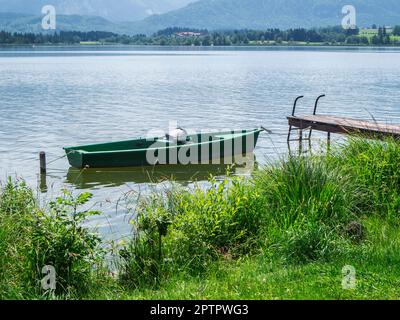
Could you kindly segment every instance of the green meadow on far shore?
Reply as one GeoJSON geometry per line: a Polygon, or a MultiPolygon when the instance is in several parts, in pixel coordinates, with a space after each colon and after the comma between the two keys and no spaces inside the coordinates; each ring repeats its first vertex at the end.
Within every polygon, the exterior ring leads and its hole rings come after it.
{"type": "Polygon", "coordinates": [[[22,181],[4,180],[0,194],[0,299],[244,299],[400,299],[400,287],[400,143],[394,140],[376,141],[360,138],[352,138],[327,154],[291,156],[259,169],[249,178],[230,177],[222,182],[211,179],[212,187],[205,190],[200,187],[190,190],[172,183],[168,189],[142,198],[137,208],[137,217],[132,223],[132,237],[126,241],[106,247],[97,233],[81,226],[88,218],[101,212],[79,209],[91,200],[91,193],[73,194],[68,190],[44,208],[39,207],[33,191],[22,181]],[[52,266],[56,272],[56,287],[43,289],[43,266],[52,266]]]}

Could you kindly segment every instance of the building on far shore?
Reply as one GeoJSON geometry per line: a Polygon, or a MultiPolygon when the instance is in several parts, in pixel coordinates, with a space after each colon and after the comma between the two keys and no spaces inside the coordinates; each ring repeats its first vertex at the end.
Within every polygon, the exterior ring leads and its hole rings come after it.
{"type": "Polygon", "coordinates": [[[184,32],[180,32],[176,33],[177,36],[184,37],[192,37],[201,36],[202,34],[203,33],[193,32],[186,31],[184,32]]]}
{"type": "MultiPolygon", "coordinates": [[[[361,35],[370,36],[378,35],[379,31],[379,28],[363,28],[365,29],[360,29],[360,33],[361,35]]],[[[393,34],[394,30],[394,28],[390,26],[381,27],[381,28],[385,28],[386,32],[386,34],[390,35],[393,34]]]]}

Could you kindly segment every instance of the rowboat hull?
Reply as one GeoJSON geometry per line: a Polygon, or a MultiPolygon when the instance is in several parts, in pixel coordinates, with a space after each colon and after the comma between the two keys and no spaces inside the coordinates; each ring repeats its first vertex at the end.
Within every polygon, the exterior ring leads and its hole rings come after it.
{"type": "Polygon", "coordinates": [[[158,165],[229,164],[224,160],[233,161],[235,155],[241,155],[253,152],[262,129],[257,129],[253,130],[247,130],[205,134],[190,135],[186,144],[177,144],[167,140],[164,138],[140,139],[125,141],[64,148],[71,166],[77,168],[83,168],[87,167],[94,168],[135,167],[141,166],[158,165]]]}

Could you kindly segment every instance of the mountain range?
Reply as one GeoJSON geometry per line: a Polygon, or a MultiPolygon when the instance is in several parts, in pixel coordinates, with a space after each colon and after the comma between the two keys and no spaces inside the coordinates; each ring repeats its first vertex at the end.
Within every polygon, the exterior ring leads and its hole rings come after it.
{"type": "MultiPolygon", "coordinates": [[[[171,26],[215,29],[254,29],[279,28],[284,29],[298,27],[314,27],[340,25],[343,17],[342,10],[343,6],[349,4],[349,0],[203,0],[190,4],[183,8],[160,15],[153,15],[139,22],[132,23],[132,29],[142,32],[156,31],[171,26]]],[[[351,0],[352,5],[357,9],[357,26],[369,26],[373,24],[384,25],[391,25],[400,24],[400,0],[351,0]]]]}
{"type": "Polygon", "coordinates": [[[194,0],[105,0],[0,0],[0,12],[12,12],[33,15],[40,15],[42,7],[49,4],[53,5],[59,14],[64,15],[99,16],[113,22],[132,21],[143,19],[148,16],[155,14],[160,14],[183,7],[194,0]]]}
{"type": "MultiPolygon", "coordinates": [[[[283,29],[299,27],[316,27],[340,25],[343,17],[342,7],[348,4],[349,0],[201,0],[194,2],[190,0],[118,0],[118,4],[114,4],[110,1],[104,0],[53,0],[57,9],[57,30],[67,30],[90,31],[95,30],[131,34],[143,33],[149,34],[168,27],[183,27],[214,30],[227,29],[256,29],[279,28],[283,29]],[[140,8],[144,9],[132,15],[129,8],[140,8]],[[158,14],[150,14],[156,12],[161,12],[165,10],[169,12],[158,14]],[[139,18],[143,19],[134,21],[139,18]]],[[[0,11],[16,11],[20,13],[6,13],[0,14],[0,29],[11,31],[40,31],[40,5],[48,2],[48,0],[35,0],[36,6],[22,5],[28,0],[0,0],[0,11]]],[[[357,9],[357,25],[362,27],[374,25],[393,25],[400,24],[400,0],[353,0],[349,2],[357,9]]]]}

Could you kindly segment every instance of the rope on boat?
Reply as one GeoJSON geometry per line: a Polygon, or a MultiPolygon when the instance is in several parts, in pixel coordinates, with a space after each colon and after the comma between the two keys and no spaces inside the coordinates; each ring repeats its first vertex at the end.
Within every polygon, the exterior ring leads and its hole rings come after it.
{"type": "Polygon", "coordinates": [[[50,161],[47,163],[48,165],[53,163],[57,161],[66,157],[68,155],[64,155],[62,156],[57,158],[51,161],[50,161]]]}
{"type": "Polygon", "coordinates": [[[47,163],[48,165],[53,163],[66,157],[71,153],[74,151],[70,151],[68,152],[64,155],[55,159],[50,161],[47,163]]]}
{"type": "Polygon", "coordinates": [[[260,128],[269,134],[273,134],[273,131],[268,129],[264,127],[262,127],[260,128]]]}

